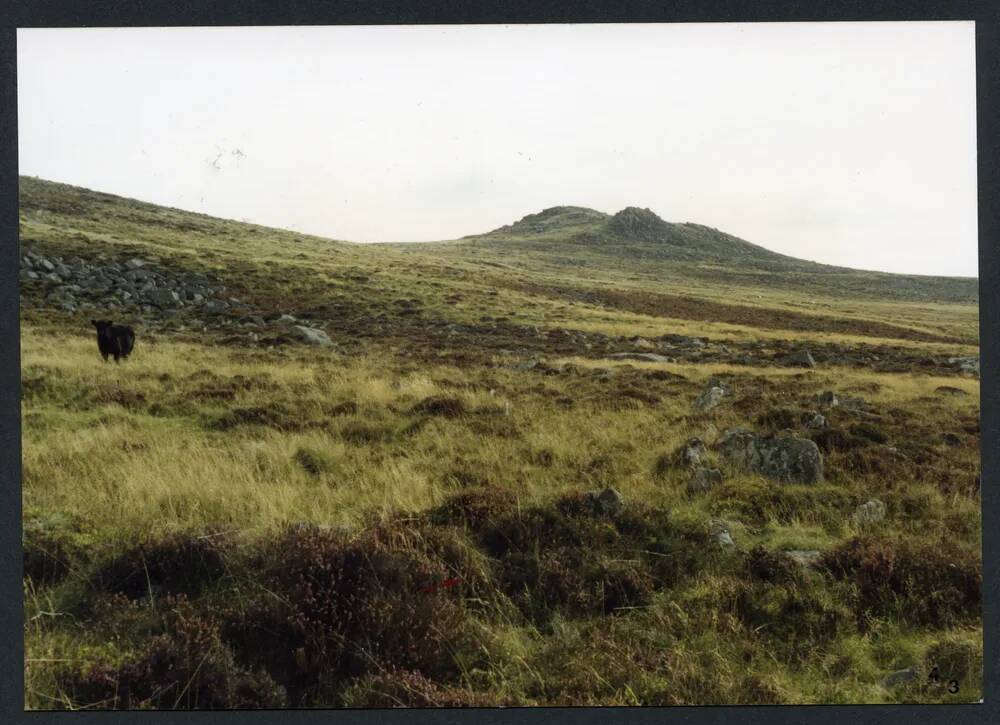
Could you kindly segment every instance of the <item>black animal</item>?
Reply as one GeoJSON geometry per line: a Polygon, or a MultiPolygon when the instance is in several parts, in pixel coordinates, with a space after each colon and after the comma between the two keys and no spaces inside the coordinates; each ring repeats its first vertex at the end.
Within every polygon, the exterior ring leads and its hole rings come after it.
{"type": "Polygon", "coordinates": [[[134,348],[135,334],[131,327],[116,325],[107,320],[91,320],[97,331],[97,340],[100,353],[106,363],[109,355],[113,356],[116,363],[122,358],[127,358],[134,348]]]}

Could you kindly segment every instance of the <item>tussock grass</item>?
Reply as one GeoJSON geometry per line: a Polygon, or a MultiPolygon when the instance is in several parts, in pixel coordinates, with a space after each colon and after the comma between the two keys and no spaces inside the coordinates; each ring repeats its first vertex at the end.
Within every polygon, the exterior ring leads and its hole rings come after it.
{"type": "Polygon", "coordinates": [[[158,255],[165,264],[210,271],[268,321],[286,312],[327,326],[337,351],[286,344],[277,325],[259,327],[266,341],[255,345],[236,320],[221,333],[141,324],[133,358],[119,366],[101,363],[87,321],[50,310],[28,284],[21,339],[27,705],[33,709],[448,705],[599,705],[972,702],[982,693],[979,382],[975,379],[819,365],[816,369],[598,360],[602,348],[567,342],[566,330],[651,338],[679,334],[779,348],[785,343],[892,345],[910,358],[977,355],[978,314],[970,281],[897,279],[891,294],[877,294],[880,274],[751,268],[640,257],[571,241],[559,228],[538,241],[511,237],[432,245],[354,245],[211,218],[27,179],[22,180],[21,239],[51,254],[158,255]],[[732,425],[813,438],[824,454],[825,481],[814,485],[781,484],[737,468],[712,449],[711,441],[732,425]],[[720,470],[724,480],[705,493],[689,493],[690,470],[677,462],[676,449],[695,436],[708,442],[705,465],[720,470]],[[827,428],[807,431],[799,422],[824,390],[858,403],[822,410],[827,428]],[[693,403],[713,376],[731,388],[717,409],[698,412],[693,403]],[[787,312],[827,317],[826,328],[856,331],[849,334],[765,326],[804,318],[787,312]],[[618,306],[549,293],[559,287],[617,293],[618,306]],[[732,324],[698,319],[698,299],[730,306],[732,324]],[[685,303],[685,315],[634,304],[667,292],[685,303]],[[886,519],[865,525],[852,516],[870,498],[885,503],[886,519]],[[609,487],[623,494],[622,512],[606,512],[589,494],[609,487]],[[506,325],[451,339],[448,328],[502,319],[506,325]],[[820,563],[803,569],[783,552],[816,550],[820,563]],[[913,666],[913,682],[887,687],[885,675],[913,666]],[[722,548],[712,531],[727,527],[735,546],[722,548]],[[530,354],[545,360],[533,369],[522,364],[530,354]],[[963,343],[919,342],[934,335],[963,343]]]}
{"type": "MultiPolygon", "coordinates": [[[[820,389],[860,395],[881,411],[906,410],[898,425],[913,425],[932,411],[937,425],[958,429],[978,413],[978,383],[967,379],[818,370],[748,369],[739,366],[630,363],[565,359],[585,371],[596,366],[612,371],[608,381],[572,376],[538,377],[529,371],[431,366],[407,372],[383,357],[333,359],[310,349],[276,357],[160,339],[143,346],[126,367],[101,364],[89,338],[27,329],[23,341],[24,504],[28,522],[48,538],[34,539],[62,558],[54,579],[28,580],[28,698],[33,707],[77,707],[91,665],[133,667],[146,639],[103,645],[98,627],[85,637],[63,628],[74,608],[94,606],[93,571],[141,542],[218,532],[237,546],[225,557],[243,600],[258,586],[244,555],[294,525],[314,524],[360,535],[378,521],[425,515],[454,496],[496,488],[510,493],[516,517],[585,491],[614,486],[630,504],[668,513],[675,525],[705,537],[709,517],[724,518],[739,548],[733,559],[710,559],[668,588],[626,595],[623,616],[583,616],[560,598],[514,600],[530,617],[501,603],[517,593],[457,519],[452,555],[476,587],[465,626],[479,632],[471,649],[454,650],[458,678],[441,682],[389,668],[346,681],[347,689],[316,683],[298,694],[317,703],[381,703],[386,692],[406,703],[637,704],[936,701],[960,696],[925,687],[888,690],[879,683],[888,669],[918,662],[952,631],[869,614],[868,631],[856,631],[849,582],[810,573],[792,583],[743,585],[739,559],[758,545],[769,551],[816,549],[829,555],[862,532],[849,519],[855,506],[874,496],[886,501],[890,516],[883,529],[904,540],[957,535],[967,551],[978,552],[978,499],[903,466],[888,478],[871,478],[845,467],[851,458],[828,457],[832,482],[814,486],[780,485],[721,465],[726,481],[704,496],[686,494],[687,470],[673,465],[657,473],[657,460],[713,426],[745,425],[755,414],[734,401],[770,389],[757,405],[794,390],[802,406],[820,389]],[[711,413],[692,413],[692,402],[710,377],[724,377],[734,388],[733,400],[711,413]],[[968,397],[934,394],[943,383],[968,391],[968,397]],[[658,368],[678,376],[650,382],[640,376],[658,368]],[[217,422],[239,410],[265,412],[237,418],[221,429],[217,422]],[[651,401],[617,397],[637,385],[651,401]],[[872,634],[891,624],[897,633],[888,643],[872,634]],[[66,678],[66,663],[75,663],[84,680],[66,678]],[[784,625],[766,637],[757,627],[780,621],[784,625]],[[494,601],[485,619],[475,601],[494,601]]],[[[934,447],[952,471],[977,471],[977,447],[934,447]]],[[[975,638],[966,637],[952,659],[965,668],[971,700],[977,686],[975,638]]],[[[540,560],[545,577],[571,576],[573,549],[540,560]]],[[[620,577],[612,561],[587,576],[620,577]]],[[[897,422],[886,421],[889,443],[899,443],[897,422]]],[[[567,593],[593,585],[566,580],[567,593]]],[[[967,617],[954,626],[971,633],[967,617]]]]}

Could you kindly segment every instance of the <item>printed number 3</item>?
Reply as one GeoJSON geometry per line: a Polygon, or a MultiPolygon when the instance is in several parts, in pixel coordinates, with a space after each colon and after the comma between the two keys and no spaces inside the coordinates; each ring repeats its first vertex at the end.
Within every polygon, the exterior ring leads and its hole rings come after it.
{"type": "Polygon", "coordinates": [[[948,687],[948,692],[953,694],[959,692],[959,684],[957,680],[950,680],[948,687]]]}

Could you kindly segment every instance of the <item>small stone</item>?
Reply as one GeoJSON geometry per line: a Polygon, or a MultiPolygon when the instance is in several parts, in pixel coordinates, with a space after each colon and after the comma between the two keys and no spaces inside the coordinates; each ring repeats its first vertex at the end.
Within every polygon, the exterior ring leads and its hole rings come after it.
{"type": "Polygon", "coordinates": [[[818,402],[821,407],[826,408],[833,408],[839,406],[839,400],[833,391],[825,391],[818,395],[818,402]]]}
{"type": "Polygon", "coordinates": [[[162,308],[178,306],[179,297],[177,293],[171,290],[163,289],[153,289],[148,292],[146,296],[150,303],[162,308]]]}
{"type": "Polygon", "coordinates": [[[709,520],[708,526],[710,535],[714,538],[717,544],[724,549],[728,548],[735,547],[735,543],[730,533],[728,524],[723,520],[714,518],[709,520]]]}
{"type": "Polygon", "coordinates": [[[790,550],[783,552],[789,557],[802,567],[811,567],[816,565],[821,555],[820,550],[790,550]]]}
{"type": "Polygon", "coordinates": [[[698,410],[705,411],[711,410],[718,406],[726,394],[725,389],[721,387],[711,386],[705,389],[695,402],[695,406],[698,410]]]}
{"type": "Polygon", "coordinates": [[[807,429],[822,429],[827,427],[827,419],[821,414],[815,411],[809,411],[802,416],[802,424],[807,429]]]}
{"type": "Polygon", "coordinates": [[[905,669],[892,672],[883,679],[883,685],[888,688],[891,688],[910,683],[917,679],[917,671],[916,667],[912,666],[905,669]]]}
{"type": "Polygon", "coordinates": [[[697,494],[706,493],[711,490],[714,486],[721,484],[723,479],[721,471],[717,469],[712,469],[700,467],[695,469],[691,478],[687,485],[687,492],[690,494],[697,494]]]}
{"type": "Polygon", "coordinates": [[[815,368],[816,364],[814,359],[808,350],[799,350],[785,357],[784,362],[786,365],[800,367],[815,368]]]}
{"type": "Polygon", "coordinates": [[[879,522],[885,519],[886,513],[886,507],[884,503],[876,499],[872,499],[858,506],[852,516],[852,521],[855,525],[862,526],[879,522]]]}
{"type": "Polygon", "coordinates": [[[293,325],[290,329],[297,339],[307,344],[319,346],[332,346],[333,344],[325,331],[300,325],[293,325]]]}
{"type": "Polygon", "coordinates": [[[701,462],[701,457],[707,454],[707,449],[703,441],[697,438],[692,438],[687,441],[679,450],[677,454],[679,462],[684,466],[693,467],[698,466],[701,462]]]}

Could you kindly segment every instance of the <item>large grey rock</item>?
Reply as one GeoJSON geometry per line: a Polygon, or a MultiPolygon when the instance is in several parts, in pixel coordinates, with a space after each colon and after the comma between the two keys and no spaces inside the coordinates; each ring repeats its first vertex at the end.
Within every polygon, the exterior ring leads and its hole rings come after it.
{"type": "Polygon", "coordinates": [[[283,314],[275,321],[279,324],[291,324],[297,322],[297,318],[289,314],[283,314]]]}
{"type": "Polygon", "coordinates": [[[720,470],[703,467],[698,467],[694,471],[686,487],[689,494],[697,494],[706,493],[721,483],[723,478],[720,470]]]}
{"type": "Polygon", "coordinates": [[[823,478],[823,460],[817,445],[811,440],[789,436],[785,437],[760,437],[743,428],[734,428],[726,431],[715,445],[723,456],[733,465],[781,482],[809,484],[821,482],[823,478]]]}
{"type": "Polygon", "coordinates": [[[44,271],[49,272],[54,272],[56,268],[52,262],[45,258],[40,258],[38,264],[44,271]]]}
{"type": "Polygon", "coordinates": [[[125,267],[131,270],[138,269],[146,265],[146,261],[142,259],[138,258],[134,258],[127,260],[124,264],[125,267]]]}
{"type": "Polygon", "coordinates": [[[817,445],[812,440],[792,437],[782,438],[756,438],[753,448],[753,469],[762,475],[784,482],[808,484],[821,482],[823,478],[823,460],[817,445]]]}
{"type": "Polygon", "coordinates": [[[295,337],[306,344],[321,346],[332,346],[333,344],[325,331],[300,325],[294,325],[289,329],[295,337]]]}

